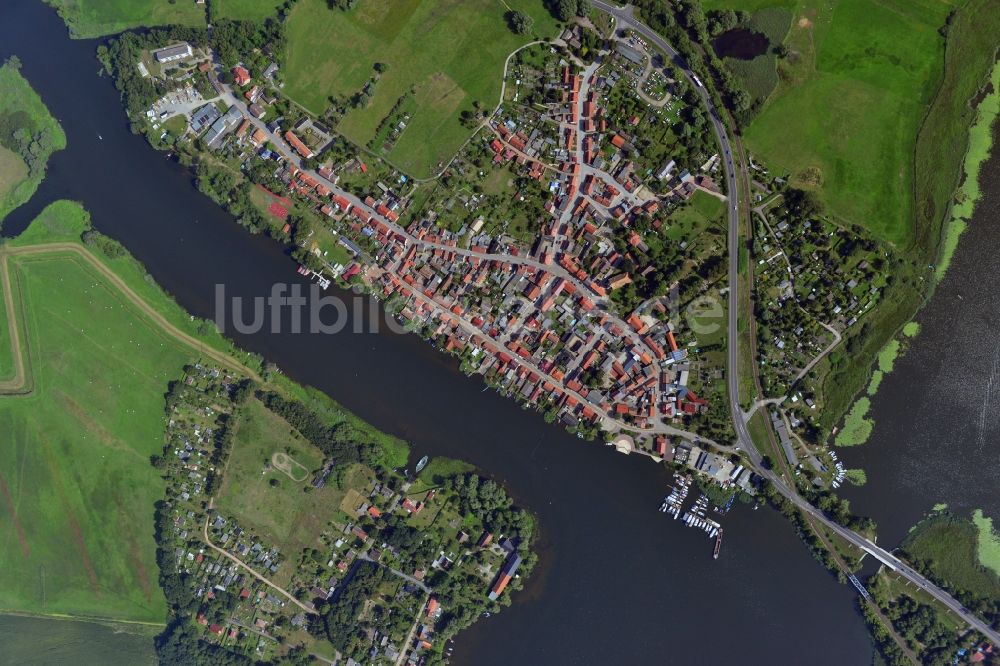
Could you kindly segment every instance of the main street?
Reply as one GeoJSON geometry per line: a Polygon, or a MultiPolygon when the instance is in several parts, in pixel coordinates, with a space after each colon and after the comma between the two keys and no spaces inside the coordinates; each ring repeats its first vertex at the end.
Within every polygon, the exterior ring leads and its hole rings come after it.
{"type": "MultiPolygon", "coordinates": [[[[229,106],[236,106],[252,126],[262,131],[284,159],[337,195],[349,202],[352,207],[365,211],[369,218],[376,221],[404,241],[405,247],[416,246],[421,248],[442,250],[456,257],[464,257],[480,261],[495,261],[514,266],[523,266],[552,275],[572,284],[580,294],[586,293],[606,320],[618,328],[633,346],[652,357],[657,356],[640,333],[618,315],[608,297],[595,291],[590,283],[581,280],[561,266],[514,253],[489,253],[416,236],[405,228],[385,217],[358,197],[312,169],[307,168],[304,161],[280,134],[269,129],[265,123],[249,114],[248,107],[242,98],[216,77],[212,77],[212,84],[222,100],[229,106]]],[[[638,428],[609,414],[602,414],[600,422],[602,428],[610,434],[626,431],[677,436],[691,441],[715,444],[711,440],[667,424],[658,419],[648,428],[638,428]]],[[[502,345],[504,341],[493,338],[467,320],[454,314],[437,302],[400,280],[397,285],[417,300],[438,311],[445,317],[457,322],[466,333],[483,336],[502,345]]],[[[583,404],[588,404],[585,396],[566,387],[563,382],[543,371],[537,363],[514,357],[514,363],[537,373],[583,404]]]]}
{"type": "MultiPolygon", "coordinates": [[[[729,221],[728,245],[729,251],[728,338],[728,363],[727,378],[732,420],[740,448],[744,450],[757,471],[772,484],[775,489],[800,509],[845,540],[871,555],[898,574],[929,594],[985,636],[996,645],[1000,645],[1000,633],[967,609],[949,594],[895,556],[863,536],[836,523],[798,494],[797,490],[789,486],[774,472],[762,466],[762,457],[753,443],[739,401],[738,329],[739,299],[740,202],[731,144],[721,117],[706,89],[697,83],[694,74],[676,51],[656,32],[632,16],[633,6],[620,7],[597,0],[592,0],[593,6],[612,15],[616,21],[616,27],[631,29],[666,54],[681,70],[691,82],[707,109],[722,151],[730,204],[728,211],[729,221]]],[[[746,174],[746,166],[740,165],[742,173],[746,174]]]]}

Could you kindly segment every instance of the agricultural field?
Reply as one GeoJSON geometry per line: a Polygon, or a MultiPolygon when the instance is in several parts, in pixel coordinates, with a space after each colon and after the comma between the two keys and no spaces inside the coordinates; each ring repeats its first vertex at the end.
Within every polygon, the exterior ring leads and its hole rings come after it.
{"type": "Polygon", "coordinates": [[[42,181],[47,160],[51,153],[64,148],[66,144],[65,135],[57,120],[50,115],[43,102],[19,72],[16,61],[9,61],[0,66],[0,222],[11,211],[27,201],[42,181]]]}
{"type": "MultiPolygon", "coordinates": [[[[205,26],[205,6],[196,4],[193,0],[45,0],[50,5],[54,7],[68,27],[72,38],[83,39],[118,33],[131,28],[170,25],[205,26]]],[[[242,5],[248,3],[233,0],[242,5]]]]}
{"type": "Polygon", "coordinates": [[[196,332],[201,325],[183,313],[127,253],[118,254],[113,240],[93,241],[88,255],[79,239],[90,223],[86,212],[77,204],[63,201],[48,206],[22,235],[4,245],[2,260],[12,278],[15,313],[27,368],[26,381],[19,387],[3,386],[10,395],[0,398],[0,431],[9,434],[0,461],[0,609],[157,623],[163,623],[167,606],[157,583],[152,508],[165,489],[149,457],[163,449],[164,399],[168,383],[181,375],[184,364],[197,358],[196,343],[205,355],[216,355],[212,347],[230,349],[216,334],[196,332]],[[40,247],[55,242],[65,243],[57,248],[40,247]]]}
{"type": "MultiPolygon", "coordinates": [[[[832,218],[863,225],[881,238],[903,249],[914,241],[914,148],[925,113],[940,84],[944,40],[939,31],[953,6],[943,0],[925,0],[913,4],[896,0],[841,0],[831,3],[804,0],[780,3],[793,10],[794,18],[786,43],[791,55],[778,63],[782,83],[745,133],[748,149],[774,172],[789,173],[792,185],[817,190],[832,218]]],[[[708,8],[730,7],[748,10],[744,3],[712,0],[708,8]]]]}
{"type": "Polygon", "coordinates": [[[10,268],[28,324],[27,337],[34,390],[27,396],[9,396],[0,400],[0,429],[10,437],[0,453],[0,487],[5,505],[0,523],[2,562],[0,573],[0,606],[7,609],[161,622],[167,609],[157,581],[151,507],[163,494],[163,485],[148,458],[162,448],[163,396],[168,382],[177,377],[192,354],[146,320],[93,270],[70,254],[12,259],[10,268]]]}
{"type": "Polygon", "coordinates": [[[325,0],[301,0],[292,9],[286,24],[285,93],[314,113],[323,114],[331,97],[347,100],[361,92],[371,82],[368,101],[348,111],[336,129],[357,144],[364,147],[378,134],[379,127],[402,100],[412,112],[404,130],[394,141],[387,158],[400,168],[417,177],[427,177],[455,153],[471,132],[460,123],[460,112],[472,109],[475,101],[490,110],[499,100],[504,62],[508,55],[533,37],[512,34],[503,15],[509,9],[521,10],[534,18],[534,34],[549,38],[556,32],[556,23],[538,0],[511,0],[505,4],[486,0],[440,0],[435,2],[415,0],[364,0],[348,12],[329,8],[325,0]],[[386,65],[381,75],[374,70],[377,62],[386,65]]]}

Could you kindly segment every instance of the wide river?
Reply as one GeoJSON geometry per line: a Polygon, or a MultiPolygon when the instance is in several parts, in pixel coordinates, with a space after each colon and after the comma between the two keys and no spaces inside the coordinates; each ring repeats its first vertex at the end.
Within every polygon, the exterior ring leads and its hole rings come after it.
{"type": "MultiPolygon", "coordinates": [[[[454,363],[414,336],[344,333],[334,336],[265,333],[235,338],[242,347],[261,353],[298,381],[316,386],[376,426],[410,441],[415,454],[446,455],[468,460],[495,477],[539,517],[541,565],[511,608],[462,634],[455,649],[456,664],[650,664],[731,661],[753,665],[791,662],[838,665],[870,663],[872,651],[851,587],[839,585],[810,556],[787,522],[771,510],[738,507],[724,521],[726,535],[720,558],[714,562],[710,540],[655,511],[670,481],[667,470],[640,456],[622,456],[605,447],[577,439],[483,387],[479,379],[462,376],[454,363]]],[[[16,54],[23,63],[22,71],[66,130],[69,147],[53,157],[46,180],[34,198],[5,221],[5,234],[17,233],[49,202],[62,198],[80,200],[92,214],[96,228],[122,241],[184,308],[200,317],[213,316],[215,284],[225,284],[230,295],[265,296],[274,283],[296,281],[295,265],[276,242],[248,235],[234,220],[192,187],[190,174],[128,131],[118,95],[94,58],[95,41],[71,41],[60,19],[38,0],[5,0],[0,11],[0,58],[16,54]]]]}

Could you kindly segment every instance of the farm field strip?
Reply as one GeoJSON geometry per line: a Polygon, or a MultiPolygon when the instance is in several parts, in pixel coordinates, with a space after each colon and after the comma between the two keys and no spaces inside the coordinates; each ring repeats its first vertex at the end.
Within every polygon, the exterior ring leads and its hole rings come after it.
{"type": "MultiPolygon", "coordinates": [[[[286,94],[312,112],[322,114],[331,97],[347,99],[360,92],[373,79],[375,62],[388,66],[372,85],[369,101],[348,110],[336,129],[359,146],[365,146],[378,134],[379,127],[398,104],[415,110],[386,158],[416,177],[429,177],[441,162],[449,160],[473,131],[460,124],[458,115],[476,102],[489,109],[499,100],[504,64],[509,54],[531,40],[532,36],[516,36],[508,29],[504,15],[509,8],[522,11],[534,17],[536,35],[554,35],[557,24],[540,2],[529,0],[510,0],[504,4],[489,0],[404,0],[364,3],[348,11],[331,10],[323,0],[303,0],[295,5],[287,21],[286,94]]],[[[381,145],[371,148],[382,155],[381,145]]]]}

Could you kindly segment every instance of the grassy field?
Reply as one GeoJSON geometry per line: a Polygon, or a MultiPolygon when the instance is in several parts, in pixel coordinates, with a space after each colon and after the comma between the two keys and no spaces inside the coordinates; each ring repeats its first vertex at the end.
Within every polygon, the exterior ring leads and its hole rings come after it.
{"type": "MultiPolygon", "coordinates": [[[[117,0],[44,0],[54,7],[68,27],[72,38],[83,39],[118,33],[132,28],[168,25],[205,26],[204,6],[196,4],[193,0],[117,0]]],[[[248,4],[245,0],[232,0],[241,5],[248,4]]],[[[262,3],[250,2],[249,4],[257,5],[262,3]]]]}
{"type": "MultiPolygon", "coordinates": [[[[938,32],[952,6],[943,0],[923,0],[913,3],[896,0],[838,0],[834,2],[803,1],[782,3],[796,14],[786,42],[793,54],[778,64],[782,82],[746,133],[747,146],[774,171],[790,173],[793,184],[817,190],[832,217],[863,225],[888,242],[904,247],[914,241],[914,148],[923,118],[940,82],[944,40],[938,32]]],[[[742,6],[746,3],[712,2],[711,6],[742,6]]]]}
{"type": "Polygon", "coordinates": [[[17,188],[28,179],[29,174],[27,166],[18,154],[4,146],[0,146],[0,203],[5,214],[0,215],[0,219],[16,206],[13,202],[17,199],[16,192],[17,188]]]}
{"type": "Polygon", "coordinates": [[[666,237],[677,241],[694,238],[711,226],[721,223],[725,204],[721,200],[698,190],[690,201],[688,205],[679,209],[668,218],[669,227],[666,231],[666,237]]]}
{"type": "MultiPolygon", "coordinates": [[[[198,338],[209,347],[230,354],[257,371],[261,369],[260,358],[236,348],[218,332],[214,325],[209,322],[192,319],[148,274],[143,266],[127,253],[115,258],[110,258],[95,250],[94,255],[103,263],[126,281],[133,290],[145,301],[151,305],[181,331],[198,338]]],[[[45,208],[24,232],[15,238],[7,241],[13,248],[43,243],[68,241],[78,242],[83,231],[89,227],[89,215],[78,203],[67,201],[57,201],[45,208]]]]}
{"type": "Polygon", "coordinates": [[[948,514],[939,514],[926,519],[910,532],[902,546],[905,552],[929,562],[934,573],[952,585],[978,595],[991,599],[1000,598],[1000,577],[983,566],[978,558],[977,545],[978,528],[968,519],[959,519],[948,514]]]}
{"type": "Polygon", "coordinates": [[[373,76],[376,61],[389,67],[374,85],[369,104],[349,111],[337,129],[360,146],[366,145],[376,134],[379,125],[401,98],[412,93],[415,112],[387,158],[416,177],[427,177],[454,154],[470,132],[459,123],[459,114],[477,102],[491,109],[499,98],[504,63],[508,54],[532,38],[511,33],[503,16],[508,8],[521,10],[534,17],[537,36],[552,37],[557,25],[538,0],[510,0],[505,3],[488,0],[364,0],[347,12],[329,9],[325,0],[302,0],[295,5],[287,21],[286,94],[316,114],[325,111],[329,97],[348,98],[360,91],[373,76]]]}
{"type": "MultiPolygon", "coordinates": [[[[3,132],[12,132],[18,129],[24,129],[32,133],[44,132],[49,137],[52,150],[46,151],[39,161],[43,166],[52,152],[65,148],[66,142],[65,135],[57,120],[52,117],[37,94],[20,74],[17,68],[6,62],[0,69],[0,124],[4,126],[3,132]]],[[[44,175],[44,170],[32,174],[24,160],[16,151],[11,138],[0,134],[0,144],[12,144],[0,146],[0,222],[15,208],[26,202],[36,190],[44,175]]]]}
{"type": "MultiPolygon", "coordinates": [[[[269,411],[254,398],[241,411],[233,442],[232,453],[215,506],[222,515],[235,517],[241,524],[252,528],[288,555],[314,545],[315,536],[331,517],[331,507],[337,507],[344,494],[332,480],[324,488],[306,493],[304,488],[311,488],[312,472],[322,466],[323,454],[290,427],[282,418],[269,411]],[[296,481],[270,464],[275,452],[284,453],[309,470],[310,474],[303,481],[296,481]]],[[[281,572],[291,576],[291,570],[281,572]]]]}
{"type": "Polygon", "coordinates": [[[228,19],[260,21],[276,15],[278,6],[283,4],[284,0],[214,0],[213,9],[215,18],[224,18],[228,19]]]}
{"type": "Polygon", "coordinates": [[[0,493],[4,504],[0,525],[0,604],[3,608],[157,622],[165,618],[165,602],[157,583],[151,507],[163,494],[162,482],[148,458],[162,449],[163,396],[168,382],[177,376],[192,354],[149,324],[91,269],[69,254],[12,259],[12,271],[25,312],[34,385],[31,395],[0,398],[0,430],[8,435],[0,453],[0,493]]]}
{"type": "MultiPolygon", "coordinates": [[[[163,401],[168,382],[180,375],[184,364],[199,357],[196,350],[179,342],[130,301],[97,268],[69,250],[33,255],[11,255],[8,260],[29,360],[31,393],[0,398],[0,430],[6,437],[0,461],[0,609],[159,623],[165,618],[165,602],[157,583],[151,507],[163,494],[162,481],[148,459],[163,447],[163,401]]],[[[94,247],[93,255],[176,328],[201,336],[207,346],[231,349],[215,332],[198,333],[199,327],[147,276],[141,266],[127,255],[110,260],[94,247]]],[[[23,234],[7,244],[12,250],[50,242],[77,241],[90,220],[78,203],[58,202],[47,207],[23,234]]]]}
{"type": "Polygon", "coordinates": [[[3,647],[3,660],[5,664],[37,665],[42,664],[129,664],[137,666],[154,666],[157,662],[153,645],[155,636],[161,628],[121,623],[99,623],[62,619],[0,614],[0,643],[3,647]]]}

